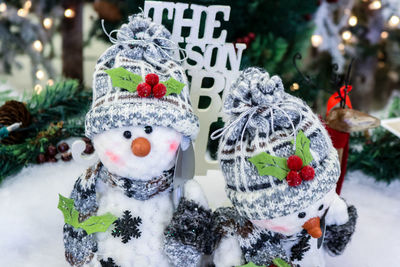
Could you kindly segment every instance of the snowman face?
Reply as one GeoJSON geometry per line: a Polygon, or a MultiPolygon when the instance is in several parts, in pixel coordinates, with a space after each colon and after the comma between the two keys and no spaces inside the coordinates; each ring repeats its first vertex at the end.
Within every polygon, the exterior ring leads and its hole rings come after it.
{"type": "Polygon", "coordinates": [[[123,177],[147,180],[159,175],[164,171],[170,169],[175,164],[176,154],[182,139],[182,135],[173,129],[157,126],[137,126],[133,127],[123,127],[106,131],[93,137],[93,143],[101,161],[106,168],[112,173],[123,177]]]}
{"type": "Polygon", "coordinates": [[[273,232],[277,232],[282,234],[288,236],[295,234],[303,230],[303,225],[311,219],[317,217],[321,218],[327,209],[331,204],[337,192],[333,188],[325,197],[314,203],[308,207],[296,213],[285,216],[267,220],[251,220],[252,223],[259,227],[267,229],[273,232]]]}

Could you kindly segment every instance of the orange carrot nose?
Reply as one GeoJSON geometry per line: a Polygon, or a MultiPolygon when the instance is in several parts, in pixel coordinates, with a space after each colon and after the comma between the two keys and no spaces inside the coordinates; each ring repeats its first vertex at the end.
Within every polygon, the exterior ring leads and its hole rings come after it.
{"type": "Polygon", "coordinates": [[[151,144],[150,143],[147,139],[143,137],[140,137],[133,140],[131,145],[131,149],[134,155],[138,156],[139,157],[143,157],[147,156],[150,152],[151,148],[151,144]]]}
{"type": "Polygon", "coordinates": [[[319,238],[322,236],[322,232],[320,226],[320,219],[319,217],[315,217],[310,219],[305,223],[303,224],[303,228],[314,238],[319,238]]]}

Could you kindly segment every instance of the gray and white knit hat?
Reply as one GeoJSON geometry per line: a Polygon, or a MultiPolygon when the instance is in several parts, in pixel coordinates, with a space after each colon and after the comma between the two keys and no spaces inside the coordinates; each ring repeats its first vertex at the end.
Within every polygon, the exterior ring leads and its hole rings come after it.
{"type": "Polygon", "coordinates": [[[195,139],[199,130],[198,118],[194,113],[191,105],[187,80],[184,71],[178,61],[174,59],[175,52],[179,49],[175,43],[170,40],[171,33],[163,26],[155,23],[149,18],[145,18],[142,13],[129,17],[129,23],[122,25],[115,39],[109,34],[110,39],[114,44],[102,54],[97,62],[93,78],[93,102],[90,110],[86,116],[85,128],[87,137],[91,138],[95,135],[107,130],[126,126],[147,125],[153,125],[173,128],[189,139],[195,139]],[[144,81],[146,75],[152,73],[157,74],[160,82],[172,78],[184,84],[182,91],[178,94],[173,93],[161,98],[149,97],[139,97],[137,92],[131,92],[112,85],[112,78],[104,71],[121,67],[132,73],[140,75],[144,81]]]}
{"type": "Polygon", "coordinates": [[[270,76],[266,71],[256,68],[249,68],[244,70],[225,95],[224,104],[224,111],[228,117],[227,125],[220,135],[222,136],[219,148],[219,160],[226,182],[226,192],[232,203],[241,216],[255,220],[276,218],[298,212],[321,198],[336,186],[337,180],[340,174],[340,166],[337,154],[325,129],[319,119],[302,100],[284,92],[282,81],[278,76],[270,76]],[[275,157],[288,158],[295,153],[294,138],[301,130],[310,141],[310,151],[313,158],[310,164],[315,170],[315,176],[313,180],[303,182],[297,186],[289,186],[286,180],[280,180],[271,175],[260,175],[255,165],[248,159],[263,152],[275,157]]]}

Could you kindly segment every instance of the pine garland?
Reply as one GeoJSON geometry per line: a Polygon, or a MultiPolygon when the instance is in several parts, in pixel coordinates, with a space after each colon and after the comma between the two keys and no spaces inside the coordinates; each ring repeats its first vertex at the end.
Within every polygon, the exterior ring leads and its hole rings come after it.
{"type": "Polygon", "coordinates": [[[26,165],[32,163],[36,163],[36,159],[39,154],[44,152],[47,147],[71,136],[84,136],[84,117],[88,109],[91,102],[91,95],[90,91],[83,90],[79,86],[78,82],[74,80],[66,80],[68,81],[56,83],[54,86],[48,86],[39,94],[32,95],[32,98],[26,101],[26,105],[28,110],[32,116],[32,124],[25,130],[26,138],[22,143],[9,145],[0,144],[0,183],[5,177],[17,172],[26,165]]]}

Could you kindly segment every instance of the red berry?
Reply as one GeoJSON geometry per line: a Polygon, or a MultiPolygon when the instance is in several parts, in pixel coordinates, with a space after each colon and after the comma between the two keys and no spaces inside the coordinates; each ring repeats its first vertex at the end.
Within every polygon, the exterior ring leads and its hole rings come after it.
{"type": "Polygon", "coordinates": [[[251,41],[255,40],[256,36],[254,32],[249,32],[247,36],[249,37],[251,41]]]}
{"type": "Polygon", "coordinates": [[[236,43],[244,43],[244,42],[243,38],[240,37],[236,39],[236,43]]]}
{"type": "Polygon", "coordinates": [[[61,143],[60,143],[57,148],[59,152],[63,153],[64,152],[65,152],[69,149],[69,145],[65,142],[61,143]]]}
{"type": "Polygon", "coordinates": [[[290,171],[287,176],[286,179],[288,183],[289,186],[297,186],[301,184],[302,180],[298,172],[296,171],[290,171]]]}
{"type": "Polygon", "coordinates": [[[295,171],[299,171],[302,167],[303,163],[301,158],[296,155],[291,155],[287,160],[287,165],[289,169],[295,171]]]}
{"type": "Polygon", "coordinates": [[[54,157],[57,153],[57,148],[53,145],[49,145],[47,148],[47,155],[51,157],[54,157]]]}
{"type": "Polygon", "coordinates": [[[159,78],[157,74],[152,73],[145,75],[145,82],[151,86],[152,87],[153,87],[159,83],[159,78]]]}
{"type": "Polygon", "coordinates": [[[166,86],[164,84],[160,83],[156,85],[155,85],[153,89],[153,94],[155,98],[162,98],[166,93],[166,86]]]}
{"type": "Polygon", "coordinates": [[[306,181],[312,180],[315,176],[315,171],[313,167],[309,166],[304,166],[306,167],[303,167],[300,173],[301,178],[306,181]]]}
{"type": "Polygon", "coordinates": [[[141,97],[149,97],[151,94],[151,86],[149,84],[145,83],[140,83],[137,87],[138,96],[141,97]]]}
{"type": "Polygon", "coordinates": [[[247,45],[245,46],[249,46],[251,44],[251,40],[248,36],[244,36],[246,37],[243,37],[243,42],[247,45]]]}

